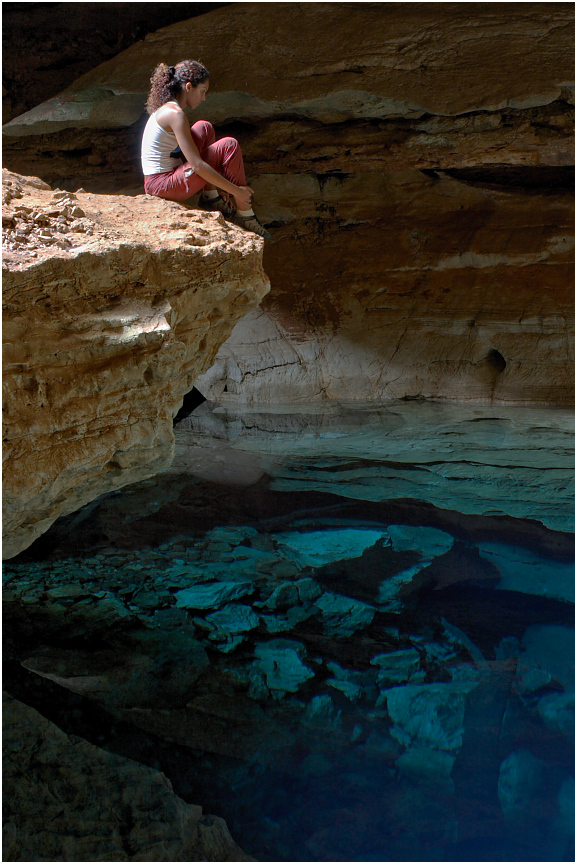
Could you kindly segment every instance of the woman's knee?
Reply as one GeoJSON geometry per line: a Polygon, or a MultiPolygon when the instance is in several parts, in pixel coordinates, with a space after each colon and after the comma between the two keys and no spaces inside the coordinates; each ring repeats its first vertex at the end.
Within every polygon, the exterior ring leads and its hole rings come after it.
{"type": "Polygon", "coordinates": [[[207,121],[201,120],[194,123],[191,127],[191,134],[196,144],[201,143],[201,146],[206,147],[215,142],[215,131],[213,125],[207,121]]]}
{"type": "Polygon", "coordinates": [[[240,146],[238,140],[232,137],[224,137],[218,140],[218,142],[221,146],[225,147],[228,152],[235,152],[236,150],[240,150],[240,146]]]}

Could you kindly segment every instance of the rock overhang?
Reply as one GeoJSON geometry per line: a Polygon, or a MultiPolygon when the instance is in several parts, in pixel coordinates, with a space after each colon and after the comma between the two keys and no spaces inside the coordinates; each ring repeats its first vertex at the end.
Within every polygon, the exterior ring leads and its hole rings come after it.
{"type": "Polygon", "coordinates": [[[172,419],[201,370],[206,369],[238,320],[261,301],[270,286],[262,267],[262,239],[225,222],[221,214],[206,213],[146,196],[128,197],[54,191],[39,179],[3,172],[5,251],[3,264],[4,350],[4,557],[10,557],[25,548],[61,515],[72,512],[95,498],[168,467],[173,455],[172,419]]]}

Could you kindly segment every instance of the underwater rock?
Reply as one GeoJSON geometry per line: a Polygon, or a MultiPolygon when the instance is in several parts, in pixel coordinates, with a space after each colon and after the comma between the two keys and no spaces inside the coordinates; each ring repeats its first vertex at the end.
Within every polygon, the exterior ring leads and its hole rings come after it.
{"type": "Polygon", "coordinates": [[[372,621],[376,611],[374,607],[351,598],[329,592],[326,592],[316,599],[314,605],[321,611],[324,629],[327,634],[339,637],[351,636],[355,632],[368,626],[372,621]]]}
{"type": "MultiPolygon", "coordinates": [[[[267,758],[274,759],[274,752],[280,748],[290,746],[293,742],[293,735],[285,728],[267,715],[254,699],[237,692],[233,696],[217,692],[194,696],[184,708],[168,709],[134,708],[123,712],[123,719],[162,739],[183,745],[193,750],[241,760],[261,762],[267,758]]],[[[266,696],[271,697],[267,688],[266,696]]]]}
{"type": "Polygon", "coordinates": [[[371,659],[371,665],[378,666],[377,684],[387,686],[407,681],[418,671],[420,663],[420,654],[415,648],[410,649],[395,651],[378,655],[371,659]]]}
{"type": "Polygon", "coordinates": [[[413,577],[419,573],[432,562],[424,561],[404,569],[397,573],[389,577],[380,584],[378,595],[379,607],[381,611],[392,612],[400,612],[403,607],[402,601],[397,596],[400,590],[406,585],[412,581],[413,577]]]}
{"type": "Polygon", "coordinates": [[[175,593],[177,607],[192,609],[210,609],[221,606],[225,602],[238,599],[254,592],[254,582],[227,582],[223,581],[204,584],[199,584],[175,593]]]}
{"type": "Polygon", "coordinates": [[[76,649],[50,647],[24,659],[22,666],[72,691],[96,700],[115,715],[121,709],[137,706],[167,707],[184,703],[191,688],[210,663],[202,645],[185,632],[172,632],[168,635],[159,629],[134,631],[115,638],[109,638],[109,647],[92,651],[76,649]]]}
{"type": "Polygon", "coordinates": [[[463,724],[466,698],[469,692],[476,686],[475,682],[459,682],[455,683],[440,683],[417,685],[409,684],[384,691],[388,712],[395,725],[391,729],[391,733],[397,740],[408,748],[412,746],[431,748],[437,750],[456,750],[461,746],[464,732],[463,724]]]}
{"type": "Polygon", "coordinates": [[[359,557],[368,548],[387,536],[385,531],[346,529],[300,532],[282,532],[275,535],[279,551],[287,558],[302,568],[306,566],[321,567],[329,563],[340,560],[359,557]]]}
{"type": "MultiPolygon", "coordinates": [[[[512,753],[503,760],[500,767],[498,787],[499,799],[507,822],[516,822],[526,809],[528,804],[543,781],[543,774],[548,768],[547,764],[534,756],[527,750],[520,750],[512,753]]],[[[533,813],[532,819],[538,814],[533,813]]]]}
{"type": "Polygon", "coordinates": [[[6,232],[3,260],[4,412],[4,557],[11,557],[24,549],[56,520],[106,493],[155,474],[172,462],[174,441],[172,420],[197,375],[211,364],[214,355],[240,317],[260,302],[270,288],[262,267],[262,239],[225,222],[220,214],[193,211],[175,203],[143,195],[135,197],[54,192],[38,178],[23,177],[3,170],[4,216],[14,226],[25,222],[31,233],[12,241],[6,232]],[[66,227],[76,207],[81,207],[90,223],[90,231],[66,227]],[[42,231],[49,234],[38,247],[31,241],[42,231]],[[66,242],[58,240],[63,225],[66,242]]]}
{"type": "Polygon", "coordinates": [[[401,773],[413,779],[431,781],[440,781],[445,785],[449,779],[456,758],[452,753],[420,746],[410,748],[397,759],[395,764],[401,773]]]}
{"type": "Polygon", "coordinates": [[[381,610],[389,612],[401,612],[402,604],[397,595],[402,587],[412,581],[413,577],[432,562],[437,557],[444,554],[452,548],[455,539],[446,532],[434,528],[418,526],[400,525],[389,525],[387,529],[392,542],[393,549],[398,552],[411,551],[417,552],[422,558],[421,562],[413,565],[389,577],[381,583],[379,590],[379,601],[381,610]]]}
{"type": "Polygon", "coordinates": [[[3,703],[4,734],[3,739],[4,763],[3,790],[10,805],[5,815],[3,861],[41,860],[64,861],[239,861],[252,860],[233,842],[223,819],[202,815],[202,807],[186,803],[173,792],[170,781],[161,773],[136,762],[101,749],[76,736],[68,735],[32,708],[4,694],[3,703]]]}
{"type": "Polygon", "coordinates": [[[538,712],[549,727],[554,730],[560,732],[572,741],[575,730],[575,693],[552,693],[541,698],[537,705],[538,712]]]}
{"type": "Polygon", "coordinates": [[[546,625],[533,625],[526,630],[516,650],[514,645],[510,646],[512,655],[518,657],[515,686],[523,694],[530,694],[554,680],[568,692],[575,692],[575,633],[574,629],[558,625],[548,624],[546,625]]]}
{"type": "Polygon", "coordinates": [[[297,609],[301,609],[301,613],[309,609],[312,602],[323,593],[322,589],[314,579],[310,578],[305,578],[291,582],[284,582],[277,586],[272,593],[263,603],[259,604],[268,609],[278,611],[287,610],[286,614],[293,617],[297,614],[297,609]],[[301,603],[304,607],[304,610],[300,607],[301,603]]]}
{"type": "Polygon", "coordinates": [[[375,673],[371,670],[362,671],[352,670],[344,668],[335,662],[328,662],[327,667],[334,677],[326,680],[327,685],[331,686],[340,691],[351,701],[354,702],[365,696],[372,698],[376,695],[375,680],[375,673]]]}
{"type": "Polygon", "coordinates": [[[542,850],[540,860],[557,861],[565,859],[568,840],[573,840],[575,831],[575,780],[570,775],[560,782],[558,771],[552,771],[549,763],[534,756],[529,750],[519,749],[509,754],[501,763],[498,782],[498,795],[507,826],[511,835],[542,850]]]}
{"type": "Polygon", "coordinates": [[[440,555],[444,554],[451,549],[454,543],[454,538],[446,532],[433,528],[420,526],[398,525],[389,524],[387,530],[395,551],[405,551],[409,550],[416,551],[420,554],[423,560],[429,562],[440,555]]]}
{"type": "Polygon", "coordinates": [[[205,537],[205,542],[224,542],[236,547],[245,541],[253,539],[259,536],[258,531],[252,527],[246,526],[217,526],[207,533],[205,537]]]}
{"type": "Polygon", "coordinates": [[[318,777],[323,776],[332,770],[334,766],[322,753],[311,753],[302,761],[299,767],[299,773],[305,776],[318,777]]]}
{"type": "Polygon", "coordinates": [[[253,664],[253,672],[263,676],[266,685],[274,699],[282,699],[287,692],[296,693],[300,686],[309,679],[313,677],[315,673],[303,663],[301,658],[306,656],[306,649],[302,644],[291,640],[277,639],[255,645],[255,660],[253,664]]]}
{"type": "Polygon", "coordinates": [[[261,619],[264,624],[267,631],[272,634],[277,633],[286,632],[292,630],[294,626],[293,622],[288,619],[288,617],[278,617],[270,615],[262,615],[261,619]]]}
{"type": "Polygon", "coordinates": [[[302,722],[304,726],[313,729],[332,731],[338,730],[341,725],[341,709],[336,708],[334,702],[329,694],[321,694],[313,697],[311,701],[307,706],[302,722]]]}
{"type": "Polygon", "coordinates": [[[300,601],[306,604],[310,602],[314,602],[323,592],[321,587],[314,579],[307,577],[308,578],[299,579],[294,583],[297,589],[300,601]]]}
{"type": "Polygon", "coordinates": [[[478,544],[480,556],[491,562],[501,573],[502,579],[497,587],[502,590],[517,591],[571,602],[575,601],[575,568],[573,563],[544,559],[527,549],[496,542],[487,542],[478,544]]]}
{"type": "Polygon", "coordinates": [[[278,586],[264,603],[267,608],[273,610],[281,610],[293,606],[299,602],[299,593],[297,587],[294,583],[285,582],[278,586]]]}
{"type": "Polygon", "coordinates": [[[359,700],[363,694],[363,687],[351,680],[330,678],[326,680],[327,684],[343,693],[350,701],[355,702],[359,700]]]}
{"type": "Polygon", "coordinates": [[[219,646],[219,650],[227,653],[237,647],[243,640],[243,634],[257,627],[260,622],[259,616],[248,606],[230,603],[220,610],[206,616],[206,621],[216,628],[209,635],[209,640],[217,642],[223,642],[227,644],[219,646]]]}

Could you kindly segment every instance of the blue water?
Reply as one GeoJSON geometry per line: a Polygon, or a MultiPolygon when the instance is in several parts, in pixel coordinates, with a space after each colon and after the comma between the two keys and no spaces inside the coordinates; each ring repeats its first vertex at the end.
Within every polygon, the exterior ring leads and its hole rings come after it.
{"type": "Polygon", "coordinates": [[[164,770],[181,797],[225,818],[235,841],[259,861],[574,861],[574,580],[572,510],[572,417],[565,411],[476,409],[402,404],[394,406],[235,412],[207,405],[177,429],[176,458],[170,472],[123,490],[57,524],[33,548],[4,566],[9,690],[63,726],[101,746],[164,770]],[[104,673],[108,685],[91,692],[89,680],[110,646],[120,659],[104,673]],[[59,686],[45,677],[57,668],[59,686]]]}

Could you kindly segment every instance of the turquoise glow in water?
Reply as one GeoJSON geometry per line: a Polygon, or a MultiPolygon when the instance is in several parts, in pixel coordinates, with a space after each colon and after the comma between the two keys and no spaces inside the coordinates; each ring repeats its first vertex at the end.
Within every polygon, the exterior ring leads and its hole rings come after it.
{"type": "Polygon", "coordinates": [[[176,460],[168,473],[116,493],[57,525],[36,547],[4,567],[9,690],[67,728],[102,746],[164,770],[179,796],[225,818],[236,841],[255,859],[305,861],[573,861],[573,724],[574,698],[572,416],[565,411],[484,409],[410,403],[392,406],[231,412],[207,404],[177,429],[176,460]]]}

